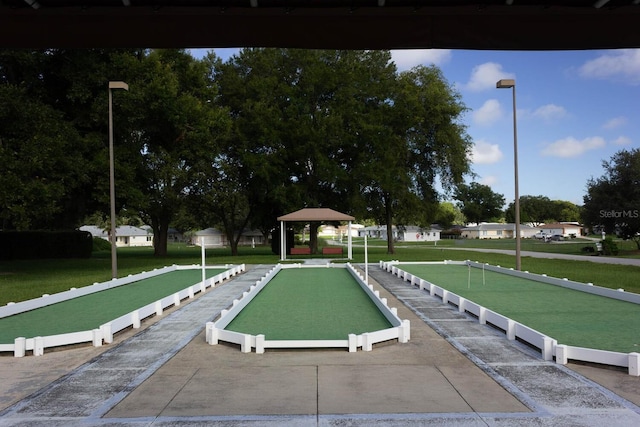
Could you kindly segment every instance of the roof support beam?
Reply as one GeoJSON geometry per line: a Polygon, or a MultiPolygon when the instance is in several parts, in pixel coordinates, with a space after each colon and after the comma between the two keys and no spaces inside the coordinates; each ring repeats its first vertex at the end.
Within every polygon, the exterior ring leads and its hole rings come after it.
{"type": "Polygon", "coordinates": [[[38,9],[40,8],[40,4],[35,0],[24,0],[25,2],[26,3],[34,9],[38,9]]]}

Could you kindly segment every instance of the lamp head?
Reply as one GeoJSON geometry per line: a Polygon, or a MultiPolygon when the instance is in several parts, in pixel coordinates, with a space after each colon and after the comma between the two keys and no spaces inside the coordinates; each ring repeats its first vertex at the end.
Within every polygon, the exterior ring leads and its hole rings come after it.
{"type": "Polygon", "coordinates": [[[128,84],[124,82],[120,81],[109,81],[109,89],[123,89],[128,91],[128,84]]]}
{"type": "Polygon", "coordinates": [[[510,88],[515,87],[515,80],[513,79],[500,79],[496,84],[496,88],[510,88]]]}

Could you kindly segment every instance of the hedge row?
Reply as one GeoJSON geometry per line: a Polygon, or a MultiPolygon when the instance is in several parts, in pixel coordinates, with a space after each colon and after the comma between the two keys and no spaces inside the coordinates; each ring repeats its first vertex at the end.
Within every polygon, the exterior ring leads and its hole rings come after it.
{"type": "Polygon", "coordinates": [[[0,232],[0,260],[33,259],[68,258],[91,258],[93,243],[91,233],[83,231],[27,231],[23,232],[11,231],[0,232]]]}

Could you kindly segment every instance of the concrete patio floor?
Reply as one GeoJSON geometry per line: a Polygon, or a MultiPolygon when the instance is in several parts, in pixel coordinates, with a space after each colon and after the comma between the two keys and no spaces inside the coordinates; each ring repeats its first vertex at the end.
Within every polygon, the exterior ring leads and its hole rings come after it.
{"type": "Polygon", "coordinates": [[[0,358],[1,398],[0,426],[51,425],[171,426],[224,425],[260,426],[269,425],[311,426],[500,425],[564,426],[640,425],[640,379],[617,370],[571,364],[572,369],[541,360],[538,353],[459,312],[370,264],[370,277],[392,307],[397,307],[400,317],[411,320],[411,339],[408,344],[388,343],[375,346],[372,352],[349,353],[343,350],[292,350],[242,354],[234,344],[207,345],[204,338],[204,326],[268,270],[268,266],[257,266],[162,317],[149,320],[143,331],[129,331],[117,338],[117,344],[100,348],[84,347],[52,352],[40,357],[0,358]]]}

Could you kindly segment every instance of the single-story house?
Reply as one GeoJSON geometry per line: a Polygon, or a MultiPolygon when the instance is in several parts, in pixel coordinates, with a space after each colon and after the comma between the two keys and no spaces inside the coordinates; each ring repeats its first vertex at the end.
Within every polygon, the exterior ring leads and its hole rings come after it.
{"type": "Polygon", "coordinates": [[[201,246],[203,243],[205,247],[223,247],[223,239],[227,240],[223,233],[219,230],[215,228],[209,228],[197,231],[191,239],[191,243],[195,245],[201,246]]]}
{"type": "MultiPolygon", "coordinates": [[[[318,236],[321,237],[336,240],[340,240],[347,237],[349,233],[349,225],[332,226],[334,225],[321,225],[318,230],[318,236]]],[[[365,227],[360,224],[352,224],[350,229],[352,237],[358,237],[358,230],[359,230],[365,227]]],[[[306,242],[310,232],[310,228],[308,224],[303,228],[303,236],[306,242]]]]}
{"type": "MultiPolygon", "coordinates": [[[[475,226],[462,228],[461,237],[472,239],[499,239],[503,238],[508,239],[515,238],[515,224],[511,223],[482,223],[475,226]]],[[[534,236],[541,229],[522,224],[520,226],[520,238],[529,238],[534,236]]]]}
{"type": "MultiPolygon", "coordinates": [[[[125,225],[116,227],[116,247],[134,247],[153,246],[153,233],[150,227],[136,227],[128,225],[125,225]]],[[[109,241],[109,236],[106,230],[97,226],[85,225],[79,228],[82,231],[87,231],[91,233],[93,237],[97,237],[109,241]]]]}
{"type": "Polygon", "coordinates": [[[398,233],[398,240],[403,241],[411,242],[432,241],[436,241],[440,240],[440,230],[433,227],[429,228],[423,228],[416,226],[404,226],[406,227],[401,227],[398,233]]]}
{"type": "Polygon", "coordinates": [[[556,235],[561,235],[565,237],[578,237],[582,236],[582,226],[576,223],[554,223],[550,224],[546,224],[539,226],[543,233],[551,236],[556,235]]]}
{"type": "MultiPolygon", "coordinates": [[[[222,231],[215,228],[208,228],[206,229],[197,231],[191,239],[191,243],[195,245],[200,245],[203,238],[205,247],[225,247],[229,246],[229,242],[226,236],[222,231]]],[[[249,246],[266,244],[263,234],[257,230],[245,230],[241,235],[238,245],[241,246],[249,246]]]]}
{"type": "MultiPolygon", "coordinates": [[[[423,228],[416,226],[404,226],[400,227],[392,226],[392,231],[394,240],[415,242],[420,241],[435,241],[440,240],[440,229],[433,226],[429,228],[423,228]]],[[[367,236],[367,237],[386,240],[387,238],[387,229],[386,225],[377,225],[360,228],[358,231],[358,236],[361,237],[367,236]]]]}
{"type": "Polygon", "coordinates": [[[169,228],[167,234],[168,232],[168,241],[171,242],[184,242],[185,238],[182,232],[174,228],[169,228]]]}
{"type": "Polygon", "coordinates": [[[331,238],[333,239],[339,236],[339,232],[338,227],[331,225],[321,225],[318,230],[318,237],[331,238]]]}
{"type": "MultiPolygon", "coordinates": [[[[365,235],[369,238],[373,238],[387,240],[387,229],[386,225],[376,225],[372,226],[368,226],[358,230],[358,237],[364,237],[365,235]]],[[[397,230],[395,226],[392,226],[393,239],[397,239],[397,230]]]]}

